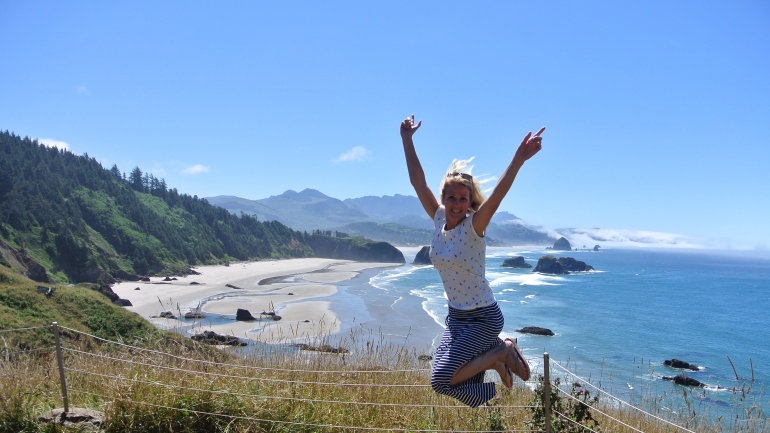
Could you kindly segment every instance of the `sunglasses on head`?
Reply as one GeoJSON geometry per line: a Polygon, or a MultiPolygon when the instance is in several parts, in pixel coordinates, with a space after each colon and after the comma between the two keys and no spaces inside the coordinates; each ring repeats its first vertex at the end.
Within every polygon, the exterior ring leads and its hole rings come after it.
{"type": "Polygon", "coordinates": [[[451,173],[447,173],[447,177],[460,177],[463,179],[471,181],[473,180],[473,176],[467,173],[453,172],[449,172],[451,173]]]}

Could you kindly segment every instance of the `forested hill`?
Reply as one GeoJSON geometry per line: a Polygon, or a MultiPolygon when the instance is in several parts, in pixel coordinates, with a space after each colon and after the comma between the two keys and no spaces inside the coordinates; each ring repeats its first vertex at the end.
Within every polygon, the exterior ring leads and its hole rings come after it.
{"type": "Polygon", "coordinates": [[[306,241],[307,234],[292,230],[278,222],[261,222],[251,215],[237,216],[196,196],[191,197],[167,186],[164,180],[135,168],[129,173],[121,173],[117,165],[105,170],[94,158],[44,146],[37,141],[0,131],[0,265],[13,268],[38,281],[110,281],[114,278],[125,278],[126,273],[144,275],[187,269],[189,265],[219,263],[229,260],[312,256],[313,251],[306,241]]]}

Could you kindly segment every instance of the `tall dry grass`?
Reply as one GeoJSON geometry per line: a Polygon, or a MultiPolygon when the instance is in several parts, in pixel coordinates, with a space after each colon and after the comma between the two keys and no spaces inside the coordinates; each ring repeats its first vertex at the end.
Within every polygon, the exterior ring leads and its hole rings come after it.
{"type": "MultiPolygon", "coordinates": [[[[473,409],[433,392],[429,385],[430,363],[419,359],[416,349],[389,343],[381,336],[351,334],[340,346],[351,349],[349,353],[335,354],[301,351],[289,346],[253,346],[246,357],[204,350],[155,335],[149,336],[138,347],[99,340],[82,333],[69,330],[64,350],[69,406],[93,409],[104,413],[103,430],[111,432],[299,432],[366,431],[531,431],[532,405],[535,400],[532,389],[520,383],[510,391],[499,385],[499,395],[487,406],[473,409]]],[[[37,415],[62,405],[56,358],[51,347],[29,350],[17,349],[7,344],[0,363],[0,431],[60,431],[64,429],[37,422],[37,415]]],[[[682,430],[600,398],[593,415],[603,432],[673,432],[682,430]]],[[[737,429],[690,420],[692,431],[762,431],[759,423],[747,423],[737,429]]],[[[323,338],[306,342],[314,347],[327,344],[330,340],[323,338]]]]}

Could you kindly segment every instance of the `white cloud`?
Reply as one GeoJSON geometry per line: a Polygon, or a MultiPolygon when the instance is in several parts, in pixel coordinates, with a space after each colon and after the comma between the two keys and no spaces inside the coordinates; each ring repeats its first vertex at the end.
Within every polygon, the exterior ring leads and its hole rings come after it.
{"type": "Polygon", "coordinates": [[[344,152],[332,161],[336,163],[345,162],[354,162],[365,161],[371,159],[371,152],[361,146],[356,146],[344,152]]]}
{"type": "Polygon", "coordinates": [[[182,170],[183,175],[184,174],[191,175],[196,175],[210,171],[209,170],[209,168],[200,164],[196,164],[194,165],[186,168],[182,170]]]}
{"type": "Polygon", "coordinates": [[[559,229],[553,232],[567,238],[574,247],[580,248],[584,245],[590,249],[597,244],[603,247],[645,247],[668,248],[703,248],[704,246],[693,243],[687,236],[673,233],[638,230],[619,229],[581,228],[571,228],[567,229],[559,229]]]}
{"type": "Polygon", "coordinates": [[[43,139],[38,139],[38,142],[48,147],[55,147],[66,151],[70,150],[68,145],[66,142],[52,139],[48,138],[41,138],[43,139]]]}
{"type": "Polygon", "coordinates": [[[84,85],[78,85],[76,88],[76,92],[82,94],[89,93],[88,88],[84,85]]]}

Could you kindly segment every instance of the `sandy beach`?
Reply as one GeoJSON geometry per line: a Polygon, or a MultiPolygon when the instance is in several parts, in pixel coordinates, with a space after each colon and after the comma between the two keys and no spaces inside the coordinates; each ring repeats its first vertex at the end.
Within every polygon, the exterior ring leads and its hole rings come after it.
{"type": "Polygon", "coordinates": [[[233,263],[229,266],[205,266],[194,269],[201,274],[181,277],[174,281],[164,282],[162,278],[151,278],[151,282],[123,282],[113,286],[113,291],[124,299],[128,299],[134,305],[126,309],[135,312],[160,328],[183,330],[190,333],[190,327],[197,333],[207,330],[268,343],[276,343],[307,339],[338,332],[341,324],[331,309],[331,302],[323,299],[337,293],[337,284],[354,278],[367,269],[393,267],[393,263],[369,263],[317,258],[306,258],[268,261],[233,263]],[[248,310],[258,320],[250,321],[235,321],[234,317],[238,308],[248,310]],[[183,318],[184,314],[199,307],[206,317],[195,321],[183,318]],[[178,319],[159,318],[160,312],[171,311],[178,319]],[[260,316],[264,312],[274,312],[282,318],[277,322],[268,316],[260,316]]]}

